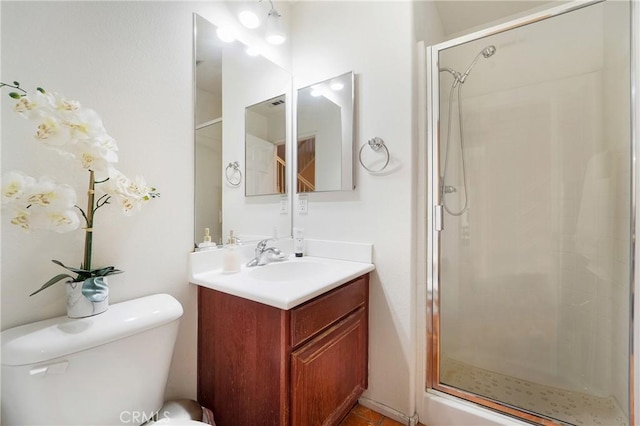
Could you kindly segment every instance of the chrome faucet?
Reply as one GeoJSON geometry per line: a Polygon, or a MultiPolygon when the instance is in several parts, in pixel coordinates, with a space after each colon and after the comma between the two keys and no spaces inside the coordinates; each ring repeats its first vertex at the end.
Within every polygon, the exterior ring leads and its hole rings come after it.
{"type": "Polygon", "coordinates": [[[275,261],[280,261],[284,260],[288,257],[277,248],[275,247],[267,247],[267,243],[271,241],[275,241],[275,239],[271,238],[269,239],[265,239],[259,242],[256,247],[255,252],[256,255],[255,258],[249,261],[246,266],[249,267],[258,266],[262,266],[275,261]]]}

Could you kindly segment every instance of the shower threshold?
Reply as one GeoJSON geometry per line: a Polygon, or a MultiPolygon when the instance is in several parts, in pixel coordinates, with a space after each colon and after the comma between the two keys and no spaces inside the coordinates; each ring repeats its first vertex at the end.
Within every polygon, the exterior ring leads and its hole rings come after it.
{"type": "Polygon", "coordinates": [[[441,361],[441,383],[506,404],[540,414],[566,423],[583,426],[595,425],[612,426],[628,426],[628,421],[625,415],[612,397],[599,397],[573,391],[560,389],[479,368],[453,359],[446,359],[441,361]]]}

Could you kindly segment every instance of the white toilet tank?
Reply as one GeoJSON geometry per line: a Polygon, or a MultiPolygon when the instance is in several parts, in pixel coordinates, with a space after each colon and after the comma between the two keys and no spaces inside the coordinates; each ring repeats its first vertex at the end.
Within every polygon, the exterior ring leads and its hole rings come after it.
{"type": "Polygon", "coordinates": [[[184,309],[176,299],[166,294],[159,294],[111,305],[105,313],[92,317],[77,319],[60,317],[5,330],[0,335],[2,349],[1,366],[2,391],[1,396],[2,425],[116,425],[123,424],[138,425],[145,422],[153,413],[161,408],[179,321],[184,309]]]}

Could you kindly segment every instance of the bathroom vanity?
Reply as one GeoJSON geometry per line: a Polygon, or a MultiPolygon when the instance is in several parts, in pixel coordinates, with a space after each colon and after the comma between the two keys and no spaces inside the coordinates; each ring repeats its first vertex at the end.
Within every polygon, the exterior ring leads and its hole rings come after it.
{"type": "Polygon", "coordinates": [[[213,412],[217,426],[282,425],[302,426],[336,425],[348,412],[367,386],[368,312],[369,276],[368,272],[291,308],[277,307],[204,286],[198,286],[198,401],[213,412]]]}

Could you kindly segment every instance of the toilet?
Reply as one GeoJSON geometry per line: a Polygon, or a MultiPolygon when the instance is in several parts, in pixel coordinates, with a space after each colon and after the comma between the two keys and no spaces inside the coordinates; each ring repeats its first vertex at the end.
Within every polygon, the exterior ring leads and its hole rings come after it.
{"type": "Polygon", "coordinates": [[[1,425],[139,425],[154,419],[164,425],[204,425],[194,420],[172,420],[168,413],[159,412],[163,406],[163,399],[180,318],[183,313],[182,305],[169,294],[158,294],[111,305],[105,313],[91,317],[79,319],[60,317],[8,329],[0,334],[2,354],[1,361],[1,425]]]}

